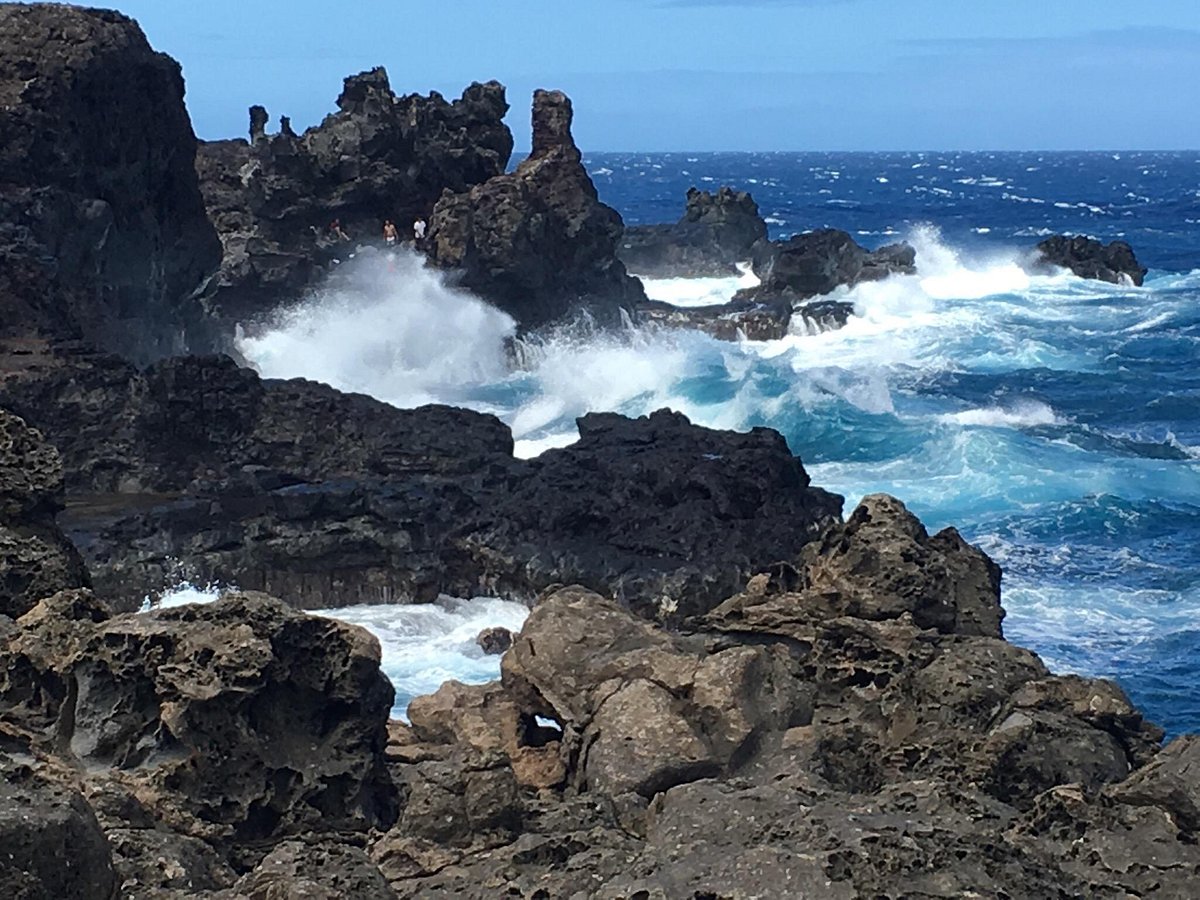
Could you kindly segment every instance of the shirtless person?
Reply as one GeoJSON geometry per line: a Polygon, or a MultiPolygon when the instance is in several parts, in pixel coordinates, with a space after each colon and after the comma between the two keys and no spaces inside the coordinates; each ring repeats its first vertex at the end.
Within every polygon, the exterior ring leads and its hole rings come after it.
{"type": "Polygon", "coordinates": [[[383,234],[385,242],[388,246],[392,246],[396,244],[398,237],[398,232],[396,227],[391,220],[386,220],[383,227],[383,234]]]}

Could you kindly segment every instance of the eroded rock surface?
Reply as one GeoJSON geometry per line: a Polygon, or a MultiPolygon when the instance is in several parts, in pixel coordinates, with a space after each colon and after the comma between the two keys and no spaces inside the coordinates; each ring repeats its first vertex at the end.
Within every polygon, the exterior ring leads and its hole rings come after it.
{"type": "Polygon", "coordinates": [[[1200,854],[1194,843],[1198,776],[1190,737],[1159,751],[1162,730],[1146,723],[1111,681],[1051,676],[1035,655],[1007,644],[1000,635],[999,574],[994,564],[950,529],[931,536],[894,497],[870,496],[846,521],[793,558],[753,577],[743,592],[673,635],[576,586],[543,597],[503,661],[501,684],[447,688],[412,703],[413,723],[392,759],[399,779],[428,759],[507,758],[522,793],[520,836],[510,840],[494,830],[419,845],[395,830],[376,844],[393,852],[386,874],[399,896],[484,896],[491,889],[527,896],[632,897],[821,897],[1006,896],[1184,897],[1200,873],[1200,854]],[[540,779],[554,761],[558,780],[540,779]]]}
{"type": "Polygon", "coordinates": [[[80,555],[58,526],[55,516],[63,507],[64,492],[62,459],[56,449],[19,417],[0,408],[0,615],[16,618],[27,612],[41,598],[65,589],[88,585],[89,577],[80,555]]]}
{"type": "Polygon", "coordinates": [[[456,270],[462,284],[510,314],[525,330],[565,320],[585,311],[603,324],[616,323],[621,309],[630,310],[645,296],[638,281],[627,274],[615,253],[624,228],[618,212],[600,202],[571,134],[572,109],[570,100],[559,91],[539,91],[534,95],[532,153],[511,173],[496,176],[466,192],[447,193],[438,201],[429,224],[428,250],[431,261],[439,267],[456,270]]]}

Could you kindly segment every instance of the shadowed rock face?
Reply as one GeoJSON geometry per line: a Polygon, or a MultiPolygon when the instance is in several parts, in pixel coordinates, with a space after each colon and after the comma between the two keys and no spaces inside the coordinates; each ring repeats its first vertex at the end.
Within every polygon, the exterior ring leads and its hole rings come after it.
{"type": "Polygon", "coordinates": [[[754,259],[754,270],[762,282],[759,286],[739,293],[735,299],[778,300],[801,301],[832,292],[836,288],[884,278],[891,274],[913,274],[915,261],[915,250],[907,244],[896,244],[869,251],[857,244],[848,233],[835,229],[821,229],[765,245],[754,259]]]}
{"type": "Polygon", "coordinates": [[[626,227],[617,253],[629,271],[651,278],[693,278],[737,274],[736,264],[751,260],[757,244],[767,240],[767,228],[751,195],[723,186],[715,194],[693,188],[688,191],[685,213],[675,224],[626,227]]]}
{"type": "Polygon", "coordinates": [[[1039,268],[1060,268],[1069,270],[1079,277],[1117,284],[1124,281],[1141,287],[1148,270],[1138,262],[1131,246],[1125,241],[1117,240],[1106,245],[1095,239],[1079,235],[1075,236],[1056,235],[1040,242],[1036,249],[1036,263],[1039,268]]]}
{"type": "Polygon", "coordinates": [[[605,324],[617,321],[620,309],[630,310],[644,295],[639,282],[627,275],[615,252],[624,227],[618,212],[600,202],[571,134],[572,108],[569,99],[559,91],[537,91],[534,98],[532,152],[511,174],[499,175],[467,192],[444,194],[433,212],[427,248],[433,264],[460,272],[461,283],[514,317],[522,328],[535,328],[586,311],[605,324]]]}
{"type": "Polygon", "coordinates": [[[76,549],[58,527],[54,518],[63,505],[63,465],[59,453],[21,419],[0,408],[0,614],[15,618],[27,612],[40,598],[64,589],[88,585],[89,576],[76,549]]]}
{"type": "Polygon", "coordinates": [[[220,244],[205,214],[193,167],[196,142],[183,102],[183,82],[177,62],[152,50],[135,22],[117,13],[46,4],[0,6],[0,259],[0,338],[82,339],[139,362],[190,349],[208,349],[216,339],[197,294],[220,264],[220,244]]]}
{"type": "Polygon", "coordinates": [[[306,607],[481,593],[531,597],[550,584],[576,582],[617,594],[650,616],[668,618],[701,610],[730,594],[753,569],[794,552],[838,517],[841,499],[811,486],[803,467],[777,433],[761,429],[745,434],[705,430],[666,410],[636,421],[608,414],[581,418],[579,443],[527,461],[513,459],[510,431],[495,417],[437,405],[409,411],[305,381],[265,381],[221,357],[168,359],[141,374],[113,359],[89,357],[68,365],[57,359],[0,383],[0,402],[37,417],[64,450],[71,503],[63,523],[91,564],[98,593],[123,609],[185,577],[274,592],[306,607]]]}
{"type": "Polygon", "coordinates": [[[196,160],[205,202],[224,244],[224,258],[214,305],[226,322],[257,319],[283,302],[295,300],[338,259],[343,259],[361,242],[381,242],[383,223],[390,218],[404,237],[411,237],[414,220],[428,216],[444,190],[463,191],[505,171],[512,149],[512,135],[502,120],[508,109],[503,86],[495,82],[471,84],[459,99],[448,103],[440,94],[396,96],[384,69],[377,68],[346,79],[334,113],[302,135],[265,133],[267,113],[261,106],[251,108],[250,140],[203,142],[196,160]],[[349,243],[328,229],[337,219],[349,243]]]}

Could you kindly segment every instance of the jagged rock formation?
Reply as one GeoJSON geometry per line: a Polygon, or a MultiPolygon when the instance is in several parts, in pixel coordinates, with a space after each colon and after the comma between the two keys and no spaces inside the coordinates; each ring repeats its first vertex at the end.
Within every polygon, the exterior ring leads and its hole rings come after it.
{"type": "Polygon", "coordinates": [[[661,302],[649,301],[637,304],[638,320],[672,328],[690,328],[703,331],[723,340],[775,340],[797,330],[808,333],[842,328],[854,311],[853,304],[843,300],[812,300],[840,288],[881,279],[893,274],[915,273],[915,251],[908,244],[894,244],[870,252],[856,243],[847,233],[828,228],[775,242],[757,241],[749,248],[755,273],[760,279],[760,285],[738,291],[729,304],[685,309],[661,302]]]}
{"type": "Polygon", "coordinates": [[[997,567],[950,529],[931,537],[898,500],[876,495],[794,561],[753,577],[744,591],[670,635],[582,588],[564,588],[541,600],[502,663],[502,682],[472,687],[450,684],[411,705],[412,725],[394,727],[390,752],[397,776],[432,799],[427,809],[453,825],[436,835],[406,816],[370,850],[399,897],[482,897],[503,889],[520,896],[654,897],[817,896],[852,898],[935,896],[1187,896],[1199,874],[1197,741],[1184,737],[1159,754],[1160,729],[1146,723],[1114,684],[1049,674],[1036,656],[1002,641],[997,567]],[[428,785],[474,784],[484,775],[493,815],[471,817],[446,794],[434,800],[428,785]],[[524,791],[498,790],[508,777],[524,791]]]}
{"type": "Polygon", "coordinates": [[[850,287],[863,282],[879,280],[893,274],[912,274],[915,270],[915,250],[907,244],[888,245],[871,252],[857,244],[848,233],[835,229],[820,229],[765,246],[754,260],[754,270],[762,282],[759,286],[738,293],[734,300],[785,301],[794,304],[834,291],[838,287],[850,287]]]}
{"type": "Polygon", "coordinates": [[[674,605],[715,603],[732,591],[749,572],[810,539],[839,513],[841,499],[811,486],[803,467],[777,433],[759,429],[745,435],[701,429],[666,411],[636,421],[608,414],[581,418],[579,443],[529,461],[513,459],[511,432],[494,417],[437,405],[408,411],[302,380],[267,381],[221,357],[173,359],[140,373],[116,359],[88,357],[68,366],[58,359],[0,383],[0,403],[39,420],[63,451],[73,500],[61,522],[89,561],[99,594],[123,609],[185,577],[270,591],[306,607],[484,593],[529,597],[552,583],[578,582],[621,595],[637,608],[664,618],[697,610],[674,605]]]}
{"type": "Polygon", "coordinates": [[[161,897],[168,888],[186,894],[231,886],[238,875],[267,857],[251,881],[268,881],[285,863],[288,838],[312,833],[351,834],[392,826],[399,814],[399,795],[384,767],[386,718],[394,696],[379,669],[379,643],[361,628],[297,613],[279,601],[259,595],[231,596],[213,604],[114,617],[87,591],[66,591],[48,597],[0,634],[0,731],[4,738],[0,764],[9,776],[0,814],[18,804],[36,803],[37,819],[21,825],[0,815],[0,828],[12,832],[0,868],[0,884],[14,866],[25,869],[34,891],[10,896],[110,897],[114,865],[122,896],[161,897]],[[5,750],[37,762],[21,770],[5,750]]]}
{"type": "Polygon", "coordinates": [[[508,109],[503,86],[495,82],[471,84],[459,99],[448,103],[440,94],[396,96],[383,68],[346,78],[336,112],[303,134],[266,134],[267,111],[260,107],[250,108],[250,140],[203,142],[196,160],[205,202],[224,244],[224,258],[214,304],[225,321],[253,320],[284,302],[297,299],[337,259],[344,259],[359,242],[381,242],[384,220],[393,220],[402,234],[410,236],[413,221],[428,216],[444,190],[463,191],[505,171],[512,151],[512,134],[502,120],[508,109]],[[329,228],[336,220],[348,242],[329,228]]]}
{"type": "Polygon", "coordinates": [[[644,296],[639,282],[628,275],[615,254],[624,226],[618,213],[600,202],[571,134],[572,108],[569,99],[558,91],[539,91],[534,95],[532,153],[512,173],[498,176],[464,193],[446,193],[434,209],[428,237],[429,258],[435,265],[459,271],[462,284],[513,316],[526,330],[568,318],[584,309],[602,323],[616,322],[620,309],[631,310],[644,296]]]}
{"type": "Polygon", "coordinates": [[[88,574],[76,549],[58,527],[54,517],[63,505],[63,465],[58,452],[20,418],[0,408],[0,615],[16,618],[27,612],[41,598],[60,590],[88,585],[88,574]]]}
{"type": "Polygon", "coordinates": [[[1106,245],[1095,239],[1079,235],[1074,236],[1056,235],[1041,241],[1036,248],[1035,269],[1040,270],[1059,268],[1069,270],[1079,277],[1103,281],[1116,284],[1125,283],[1141,286],[1149,269],[1139,263],[1131,246],[1123,240],[1115,240],[1106,245]]]}
{"type": "Polygon", "coordinates": [[[0,338],[7,343],[33,338],[56,341],[81,339],[139,362],[190,349],[208,349],[216,339],[198,294],[220,263],[220,246],[204,211],[193,168],[196,143],[183,103],[183,82],[177,62],[151,49],[137,24],[118,13],[47,4],[0,6],[0,293],[0,338]]]}
{"type": "Polygon", "coordinates": [[[723,186],[714,194],[692,188],[688,191],[685,215],[675,224],[627,227],[618,248],[618,255],[629,271],[641,276],[656,278],[686,278],[713,277],[737,274],[736,264],[750,261],[758,244],[767,242],[767,227],[751,194],[723,186]]]}

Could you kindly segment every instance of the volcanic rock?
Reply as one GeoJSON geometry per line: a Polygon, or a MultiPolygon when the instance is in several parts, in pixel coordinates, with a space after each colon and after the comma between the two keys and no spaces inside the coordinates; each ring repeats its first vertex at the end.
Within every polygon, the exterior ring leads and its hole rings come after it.
{"type": "Polygon", "coordinates": [[[36,775],[26,767],[17,766],[0,756],[0,768],[5,776],[0,782],[0,896],[25,900],[56,900],[60,898],[96,898],[102,900],[116,897],[118,884],[114,873],[111,849],[94,813],[82,796],[36,775]]]}
{"type": "Polygon", "coordinates": [[[433,211],[427,243],[430,260],[439,267],[457,270],[461,284],[513,316],[522,328],[529,329],[567,319],[584,310],[605,325],[618,321],[620,309],[631,310],[644,296],[639,282],[628,275],[615,253],[624,227],[618,212],[601,203],[571,135],[572,108],[569,98],[557,91],[537,91],[534,96],[532,153],[513,172],[492,178],[466,192],[444,194],[433,211]]]}
{"type": "Polygon", "coordinates": [[[382,67],[346,79],[336,112],[300,136],[265,133],[266,109],[250,108],[250,140],[203,142],[196,160],[205,202],[225,249],[214,305],[226,323],[259,319],[283,302],[296,299],[327,270],[361,244],[381,240],[383,223],[390,219],[407,236],[415,219],[428,217],[443,190],[463,191],[505,171],[512,151],[512,134],[502,121],[508,109],[503,86],[495,82],[471,84],[457,101],[447,102],[440,94],[396,96],[382,67]],[[341,236],[330,226],[337,221],[341,236]]]}
{"type": "Polygon", "coordinates": [[[1056,268],[1067,269],[1082,278],[1098,280],[1116,284],[1125,283],[1141,286],[1149,269],[1139,263],[1131,246],[1123,240],[1115,240],[1106,245],[1098,240],[1080,235],[1073,236],[1057,235],[1045,239],[1037,245],[1035,268],[1044,270],[1056,268]]]}
{"type": "Polygon", "coordinates": [[[0,408],[0,613],[16,619],[26,613],[40,599],[61,590],[88,585],[88,574],[78,552],[58,527],[55,517],[63,504],[63,464],[58,452],[20,418],[0,408]]]}
{"type": "Polygon", "coordinates": [[[0,385],[0,401],[39,419],[64,451],[72,501],[61,523],[89,560],[98,593],[121,610],[186,578],[275,593],[302,607],[484,594],[530,598],[549,585],[576,582],[624,597],[638,609],[667,618],[709,607],[731,593],[753,569],[794,553],[837,517],[841,499],[816,489],[779,434],[760,429],[744,435],[701,429],[666,411],[638,421],[596,414],[580,420],[581,441],[526,462],[512,458],[512,434],[493,416],[444,407],[404,410],[307,381],[266,381],[220,357],[174,358],[140,373],[112,358],[87,357],[69,364],[60,359],[10,375],[0,385]]]}
{"type": "Polygon", "coordinates": [[[777,340],[796,330],[806,334],[814,334],[843,327],[854,313],[854,304],[842,301],[827,300],[808,302],[795,307],[788,301],[760,301],[744,294],[742,298],[726,304],[702,307],[678,307],[664,302],[648,301],[637,305],[638,320],[643,323],[652,323],[661,327],[700,330],[720,340],[736,341],[741,340],[764,341],[777,340]]]}
{"type": "Polygon", "coordinates": [[[512,644],[513,638],[512,632],[505,628],[497,626],[485,629],[479,633],[476,639],[477,644],[487,655],[500,655],[507,651],[512,644]]]}
{"type": "Polygon", "coordinates": [[[692,278],[737,275],[736,264],[750,261],[758,244],[767,240],[767,228],[751,195],[723,185],[716,194],[691,188],[688,192],[685,213],[676,224],[626,227],[617,254],[628,270],[643,277],[662,278],[692,278]]]}
{"type": "Polygon", "coordinates": [[[214,346],[217,339],[198,294],[220,264],[220,244],[205,214],[193,165],[196,142],[183,102],[184,84],[177,62],[152,50],[135,22],[117,13],[55,4],[6,4],[0,8],[0,229],[0,339],[39,337],[58,341],[78,338],[141,363],[166,355],[214,346]]]}
{"type": "Polygon", "coordinates": [[[312,829],[359,831],[392,824],[398,815],[397,796],[383,769],[386,718],[394,697],[391,686],[379,671],[379,642],[358,627],[296,613],[279,601],[256,595],[229,596],[215,603],[110,618],[86,593],[63,593],[47,599],[21,619],[0,645],[7,675],[0,682],[0,705],[46,744],[84,765],[91,773],[115,772],[168,829],[223,846],[268,840],[312,829]]]}
{"type": "Polygon", "coordinates": [[[862,282],[878,280],[892,274],[912,274],[915,270],[915,250],[907,244],[888,245],[871,252],[857,244],[848,233],[835,229],[822,229],[790,237],[787,241],[773,242],[758,253],[754,260],[754,270],[762,282],[759,286],[740,292],[734,299],[783,299],[794,303],[829,293],[841,286],[851,287],[862,282]]]}

